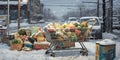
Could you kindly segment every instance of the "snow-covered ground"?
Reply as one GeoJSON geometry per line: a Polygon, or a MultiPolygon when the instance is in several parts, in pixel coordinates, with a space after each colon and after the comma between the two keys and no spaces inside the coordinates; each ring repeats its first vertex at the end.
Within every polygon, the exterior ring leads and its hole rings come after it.
{"type": "MultiPolygon", "coordinates": [[[[82,56],[79,52],[79,50],[66,50],[68,51],[65,50],[55,51],[56,57],[52,57],[48,55],[45,55],[45,51],[47,50],[39,50],[25,51],[19,51],[13,50],[11,51],[9,46],[5,44],[0,43],[0,60],[95,60],[95,43],[98,41],[102,41],[100,40],[91,40],[88,42],[84,42],[84,43],[87,48],[89,52],[88,56],[82,56]]],[[[115,41],[116,45],[116,58],[113,60],[120,60],[120,51],[119,53],[120,49],[120,41],[118,41],[114,40],[115,39],[113,38],[117,38],[118,37],[113,34],[108,33],[104,33],[103,36],[104,39],[107,39],[105,38],[109,39],[113,39],[113,40],[114,41],[115,41]]],[[[77,42],[75,45],[76,47],[80,47],[80,46],[77,42]]]]}
{"type": "Polygon", "coordinates": [[[111,33],[106,33],[108,32],[104,33],[103,34],[103,39],[113,39],[113,40],[118,38],[118,36],[111,33]]]}
{"type": "MultiPolygon", "coordinates": [[[[100,40],[93,39],[88,42],[84,42],[84,43],[88,50],[89,51],[88,56],[82,56],[79,52],[79,50],[65,50],[55,51],[56,57],[52,57],[48,55],[45,55],[45,51],[47,50],[38,50],[26,51],[22,51],[10,50],[10,47],[8,45],[0,43],[0,60],[95,60],[95,45],[97,41],[102,41],[100,40]]],[[[120,49],[120,39],[119,35],[115,35],[111,33],[103,33],[103,39],[110,39],[114,41],[115,41],[116,45],[116,58],[113,60],[120,60],[120,51],[119,53],[120,49]]],[[[35,26],[40,26],[42,27],[46,25],[48,23],[42,24],[33,24],[31,25],[29,24],[24,23],[20,25],[23,27],[27,27],[30,26],[28,27],[35,26]]],[[[16,30],[17,32],[16,28],[17,30],[17,25],[16,23],[12,23],[11,25],[10,23],[10,28],[12,29],[9,29],[13,32],[16,32],[12,30],[16,30]]],[[[112,32],[119,34],[120,34],[120,31],[119,30],[115,30],[112,32]]],[[[77,43],[76,42],[75,47],[79,47],[81,46],[77,43]]]]}

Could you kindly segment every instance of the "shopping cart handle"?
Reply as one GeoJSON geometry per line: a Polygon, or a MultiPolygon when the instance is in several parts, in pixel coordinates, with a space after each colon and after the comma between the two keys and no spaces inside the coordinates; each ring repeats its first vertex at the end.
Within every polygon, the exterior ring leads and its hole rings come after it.
{"type": "Polygon", "coordinates": [[[49,32],[48,32],[47,28],[44,28],[45,35],[46,39],[48,42],[51,41],[51,37],[49,32]]]}

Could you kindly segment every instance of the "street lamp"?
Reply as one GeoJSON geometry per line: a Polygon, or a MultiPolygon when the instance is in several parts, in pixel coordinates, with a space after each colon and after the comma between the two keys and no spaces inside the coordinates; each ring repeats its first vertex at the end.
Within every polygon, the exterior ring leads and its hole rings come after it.
{"type": "Polygon", "coordinates": [[[97,15],[99,18],[99,0],[97,0],[97,15]]]}
{"type": "Polygon", "coordinates": [[[20,0],[18,0],[18,31],[20,28],[20,0]]]}

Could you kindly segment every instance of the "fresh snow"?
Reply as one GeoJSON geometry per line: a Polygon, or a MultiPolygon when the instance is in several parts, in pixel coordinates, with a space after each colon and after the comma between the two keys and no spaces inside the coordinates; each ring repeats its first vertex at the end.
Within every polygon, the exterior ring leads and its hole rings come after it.
{"type": "Polygon", "coordinates": [[[95,60],[95,55],[94,57],[95,49],[94,51],[95,45],[96,44],[86,42],[84,43],[88,46],[85,47],[90,47],[90,49],[88,48],[89,51],[91,55],[87,56],[88,57],[84,56],[81,56],[79,52],[79,50],[74,50],[76,51],[72,50],[73,51],[69,50],[65,51],[67,50],[63,51],[65,50],[57,51],[55,51],[56,55],[56,57],[52,57],[48,55],[45,55],[45,51],[47,50],[37,50],[27,51],[23,51],[9,50],[11,48],[9,47],[5,44],[0,44],[0,60],[80,60],[78,59],[87,60],[95,60]]]}
{"type": "MultiPolygon", "coordinates": [[[[25,23],[20,23],[21,28],[22,27],[26,27],[30,25],[31,24],[25,23]]],[[[12,23],[8,25],[11,27],[17,27],[18,25],[18,23],[12,23]]]]}
{"type": "MultiPolygon", "coordinates": [[[[68,51],[65,50],[55,51],[56,57],[52,57],[48,55],[45,55],[45,51],[47,50],[36,50],[28,51],[24,51],[10,50],[10,47],[5,44],[2,44],[1,42],[0,47],[0,60],[80,60],[78,59],[85,60],[95,60],[95,41],[92,41],[88,42],[84,42],[84,43],[87,48],[89,52],[89,55],[87,56],[81,56],[79,52],[79,50],[74,50],[76,51],[72,50],[66,50],[68,51]]],[[[120,52],[120,48],[119,45],[120,47],[120,42],[116,42],[116,55],[117,55],[115,59],[115,60],[119,60],[120,58],[120,53],[119,50],[120,52]]],[[[79,47],[79,44],[78,43],[74,44],[77,46],[75,47],[79,47]]]]}
{"type": "Polygon", "coordinates": [[[112,45],[116,43],[112,40],[110,39],[105,39],[101,41],[96,42],[102,45],[112,45]]]}
{"type": "Polygon", "coordinates": [[[114,29],[116,30],[113,30],[114,33],[120,33],[120,30],[114,29]]]}
{"type": "Polygon", "coordinates": [[[106,33],[108,32],[104,33],[103,34],[103,39],[113,39],[111,40],[116,39],[119,38],[115,35],[111,33],[106,33]]]}
{"type": "MultiPolygon", "coordinates": [[[[0,1],[0,5],[7,5],[8,4],[7,1],[0,1]]],[[[18,1],[10,1],[10,4],[15,5],[19,4],[18,3],[18,1]]],[[[27,4],[27,2],[22,1],[20,4],[22,5],[27,4]]]]}
{"type": "MultiPolygon", "coordinates": [[[[95,46],[97,41],[101,41],[105,39],[110,40],[110,41],[113,40],[114,42],[115,44],[116,42],[116,58],[113,60],[120,60],[120,51],[119,53],[120,49],[120,41],[115,40],[115,38],[119,38],[117,36],[111,33],[103,33],[103,39],[101,40],[96,40],[94,39],[87,42],[84,42],[85,45],[88,50],[88,56],[82,56],[80,53],[78,49],[72,50],[58,50],[60,51],[56,50],[55,51],[56,57],[52,57],[48,55],[45,55],[45,51],[47,50],[36,50],[28,51],[24,51],[10,50],[10,47],[8,45],[1,43],[0,44],[0,60],[95,60],[95,46]]],[[[75,44],[75,48],[81,48],[81,47],[77,41],[75,44]]],[[[118,32],[118,30],[113,30],[116,32],[118,32]]]]}

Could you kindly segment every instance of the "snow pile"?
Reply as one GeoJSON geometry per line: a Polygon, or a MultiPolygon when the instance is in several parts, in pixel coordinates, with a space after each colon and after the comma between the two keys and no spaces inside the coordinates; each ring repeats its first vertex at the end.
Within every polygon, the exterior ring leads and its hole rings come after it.
{"type": "Polygon", "coordinates": [[[96,42],[102,45],[111,45],[116,43],[110,39],[105,39],[101,41],[96,42]]]}
{"type": "Polygon", "coordinates": [[[0,43],[0,50],[5,49],[9,49],[10,47],[5,44],[0,43]]]}
{"type": "Polygon", "coordinates": [[[49,56],[50,60],[95,60],[95,57],[93,56],[86,56],[88,57],[84,56],[70,56],[68,57],[60,57],[54,58],[55,57],[50,57],[49,56]]]}
{"type": "Polygon", "coordinates": [[[113,29],[113,33],[119,35],[120,34],[120,30],[115,29],[114,31],[113,29]]]}
{"type": "MultiPolygon", "coordinates": [[[[10,4],[15,5],[17,5],[18,3],[18,1],[10,1],[10,4]]],[[[0,5],[6,5],[7,3],[7,1],[0,1],[0,5]]],[[[27,2],[23,1],[20,3],[22,5],[27,4],[27,2]]]]}
{"type": "Polygon", "coordinates": [[[103,33],[103,39],[113,39],[111,40],[116,39],[119,38],[115,35],[111,33],[103,33]]]}
{"type": "Polygon", "coordinates": [[[120,30],[115,30],[117,29],[113,30],[114,33],[120,33],[120,30]]]}
{"type": "MultiPolygon", "coordinates": [[[[30,24],[24,22],[19,24],[22,25],[20,26],[25,27],[30,26],[30,24]]],[[[12,23],[8,25],[11,27],[17,27],[18,25],[18,23],[12,23]]]]}

